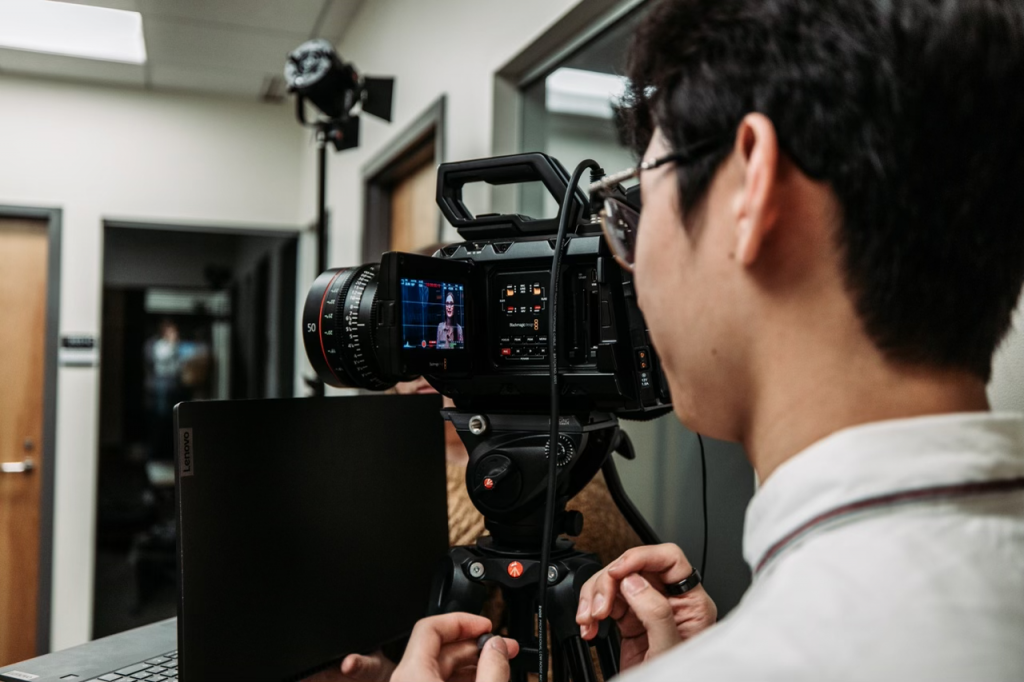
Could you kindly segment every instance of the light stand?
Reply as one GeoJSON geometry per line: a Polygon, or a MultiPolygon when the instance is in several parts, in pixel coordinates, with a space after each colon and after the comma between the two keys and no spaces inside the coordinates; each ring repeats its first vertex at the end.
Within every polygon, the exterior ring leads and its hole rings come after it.
{"type": "MultiPolygon", "coordinates": [[[[316,132],[318,184],[317,199],[317,272],[321,273],[328,268],[328,215],[326,203],[327,143],[331,143],[338,151],[358,147],[360,128],[357,107],[360,111],[391,122],[394,79],[365,77],[361,78],[353,65],[342,62],[328,41],[318,39],[305,42],[290,54],[285,67],[285,77],[290,91],[296,95],[296,117],[303,126],[313,128],[316,132]],[[321,113],[316,122],[307,123],[305,102],[308,98],[321,113]]],[[[315,396],[324,396],[324,383],[317,378],[305,379],[315,396]]]]}

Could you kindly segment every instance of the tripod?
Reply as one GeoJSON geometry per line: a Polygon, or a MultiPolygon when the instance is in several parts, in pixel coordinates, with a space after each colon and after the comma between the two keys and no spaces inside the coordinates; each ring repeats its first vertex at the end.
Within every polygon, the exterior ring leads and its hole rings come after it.
{"type": "Polygon", "coordinates": [[[479,613],[487,597],[489,585],[498,585],[505,601],[508,635],[520,642],[520,654],[511,661],[512,682],[526,682],[528,673],[537,673],[537,647],[547,645],[538,641],[535,624],[537,582],[544,568],[540,564],[544,510],[543,500],[547,485],[556,485],[555,538],[546,572],[552,668],[554,681],[596,682],[597,678],[589,647],[594,647],[604,680],[619,672],[619,641],[616,627],[605,620],[591,644],[581,639],[575,617],[580,590],[585,582],[603,567],[596,556],[576,550],[572,541],[557,535],[579,535],[584,521],[581,512],[565,510],[565,504],[603,468],[613,500],[645,543],[657,543],[657,537],[625,495],[610,455],[613,450],[633,459],[632,445],[612,414],[591,413],[583,417],[561,417],[555,481],[547,481],[548,419],[537,415],[483,415],[444,410],[444,418],[453,423],[470,453],[466,479],[471,499],[484,516],[490,536],[480,538],[474,546],[453,547],[435,576],[430,608],[432,614],[460,611],[479,613]]]}

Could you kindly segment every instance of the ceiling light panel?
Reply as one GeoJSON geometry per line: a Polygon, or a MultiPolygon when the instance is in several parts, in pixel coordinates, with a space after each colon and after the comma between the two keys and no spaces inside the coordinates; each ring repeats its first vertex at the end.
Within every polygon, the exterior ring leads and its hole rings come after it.
{"type": "Polygon", "coordinates": [[[0,0],[0,47],[26,51],[69,56],[90,59],[135,64],[145,63],[147,58],[141,13],[47,0],[0,0]]]}
{"type": "Polygon", "coordinates": [[[624,96],[628,80],[622,77],[610,74],[571,68],[560,68],[550,74],[545,80],[545,98],[546,109],[551,112],[609,119],[613,116],[612,104],[618,102],[624,96]]]}

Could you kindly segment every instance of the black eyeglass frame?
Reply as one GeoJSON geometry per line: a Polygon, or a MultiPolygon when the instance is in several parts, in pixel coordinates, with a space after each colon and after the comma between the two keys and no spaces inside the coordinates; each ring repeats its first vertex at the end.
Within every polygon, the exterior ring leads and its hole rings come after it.
{"type": "MultiPolygon", "coordinates": [[[[588,189],[591,195],[595,195],[602,203],[610,199],[615,199],[612,194],[621,183],[638,177],[642,171],[651,170],[670,163],[686,163],[691,162],[705,155],[725,139],[721,136],[716,136],[699,141],[683,150],[674,151],[653,159],[642,162],[636,166],[605,177],[591,184],[588,189]]],[[[615,256],[616,261],[626,270],[633,271],[633,263],[618,256],[619,249],[613,244],[610,229],[606,224],[607,218],[606,210],[602,209],[601,214],[602,230],[615,256]]]]}

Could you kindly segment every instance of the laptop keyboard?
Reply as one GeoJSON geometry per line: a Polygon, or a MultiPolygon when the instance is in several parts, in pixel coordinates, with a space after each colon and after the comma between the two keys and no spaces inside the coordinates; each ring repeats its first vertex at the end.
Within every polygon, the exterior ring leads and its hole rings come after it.
{"type": "Polygon", "coordinates": [[[92,679],[87,682],[177,682],[178,677],[177,668],[177,650],[128,666],[92,679]]]}

